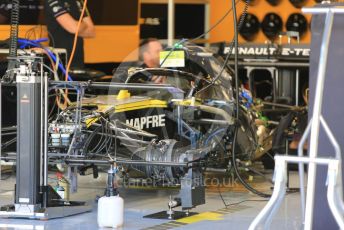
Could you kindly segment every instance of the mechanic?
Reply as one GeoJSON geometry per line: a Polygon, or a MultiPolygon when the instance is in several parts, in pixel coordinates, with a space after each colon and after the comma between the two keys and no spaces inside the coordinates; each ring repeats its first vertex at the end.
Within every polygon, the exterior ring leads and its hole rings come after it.
{"type": "MultiPolygon", "coordinates": [[[[143,63],[142,66],[144,68],[156,68],[160,67],[160,53],[163,49],[162,45],[159,41],[158,39],[152,38],[147,38],[149,39],[145,39],[140,43],[139,56],[139,60],[143,63]]],[[[166,83],[166,77],[158,76],[153,76],[151,80],[155,83],[158,84],[162,84],[166,83]]]]}
{"type": "Polygon", "coordinates": [[[140,43],[139,56],[139,60],[144,63],[143,64],[142,66],[146,68],[156,68],[160,66],[160,53],[163,49],[162,45],[159,41],[158,39],[152,38],[147,38],[149,39],[145,39],[140,43]]]}
{"type": "MultiPolygon", "coordinates": [[[[79,20],[82,11],[83,5],[83,0],[45,0],[46,18],[46,22],[48,30],[53,37],[55,48],[64,48],[67,50],[68,58],[69,59],[73,48],[74,36],[77,31],[78,20],[79,20]]],[[[86,8],[79,30],[77,43],[73,60],[70,66],[75,69],[80,69],[84,68],[84,38],[91,38],[95,37],[95,27],[93,22],[87,9],[86,8]]],[[[53,43],[51,40],[51,44],[53,43]]]]}

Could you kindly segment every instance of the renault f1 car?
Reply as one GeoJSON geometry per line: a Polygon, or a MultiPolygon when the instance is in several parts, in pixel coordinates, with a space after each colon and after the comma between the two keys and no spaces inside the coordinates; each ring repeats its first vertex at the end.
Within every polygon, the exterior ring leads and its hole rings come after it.
{"type": "MultiPolygon", "coordinates": [[[[247,188],[260,195],[266,195],[265,191],[256,188],[251,184],[253,176],[266,179],[266,175],[255,168],[259,158],[271,148],[271,127],[258,116],[251,98],[242,89],[238,90],[241,99],[238,112],[234,96],[232,70],[225,65],[222,59],[200,47],[188,46],[181,49],[185,54],[185,66],[176,68],[156,68],[144,69],[136,68],[126,72],[126,83],[84,83],[81,90],[75,90],[78,94],[86,90],[77,100],[51,118],[49,125],[49,153],[50,161],[56,163],[62,162],[74,167],[80,172],[90,167],[96,169],[98,165],[115,164],[124,178],[139,174],[141,178],[151,178],[154,184],[182,185],[181,195],[189,182],[192,181],[188,188],[191,195],[182,195],[183,208],[189,208],[204,203],[204,184],[193,181],[197,179],[201,181],[204,170],[220,170],[229,173],[234,171],[247,188]],[[151,80],[155,77],[163,77],[166,84],[154,84],[151,80]],[[89,95],[102,87],[102,95],[89,95]],[[239,119],[236,118],[235,113],[239,113],[239,119]]],[[[120,69],[117,73],[124,74],[120,69]]]]}

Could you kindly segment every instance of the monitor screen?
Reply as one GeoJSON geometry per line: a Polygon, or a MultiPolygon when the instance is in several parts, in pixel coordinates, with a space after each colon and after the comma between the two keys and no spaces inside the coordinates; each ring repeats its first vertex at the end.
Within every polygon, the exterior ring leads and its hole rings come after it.
{"type": "MultiPolygon", "coordinates": [[[[176,4],[175,11],[175,36],[177,39],[186,38],[192,38],[198,36],[204,32],[205,12],[205,6],[201,4],[176,4]]],[[[144,22],[141,26],[141,32],[140,34],[141,38],[145,38],[154,37],[160,39],[167,39],[168,9],[167,4],[142,4],[141,11],[141,16],[144,20],[144,22]]]]}
{"type": "Polygon", "coordinates": [[[98,1],[100,0],[94,1],[88,1],[88,8],[95,24],[98,25],[138,25],[138,18],[139,0],[127,0],[123,1],[117,0],[104,0],[98,1]]]}
{"type": "MultiPolygon", "coordinates": [[[[98,25],[138,25],[139,0],[127,0],[123,1],[115,0],[94,0],[92,1],[88,1],[88,8],[95,24],[98,25]]],[[[20,0],[20,25],[30,25],[45,24],[44,17],[44,0],[20,0]]],[[[12,0],[0,0],[0,25],[10,24],[11,13],[12,7],[12,0]]]]}
{"type": "MultiPolygon", "coordinates": [[[[44,24],[43,16],[44,10],[44,5],[43,0],[21,0],[20,3],[20,19],[19,21],[21,25],[29,25],[44,24]]],[[[3,24],[10,24],[11,12],[12,8],[13,8],[12,4],[12,0],[1,0],[0,7],[0,25],[3,24]]]]}

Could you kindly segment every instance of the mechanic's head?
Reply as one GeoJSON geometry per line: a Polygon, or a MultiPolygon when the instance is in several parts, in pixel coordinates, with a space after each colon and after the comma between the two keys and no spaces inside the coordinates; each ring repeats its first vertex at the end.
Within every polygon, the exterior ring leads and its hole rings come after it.
{"type": "Polygon", "coordinates": [[[144,62],[145,65],[149,68],[155,68],[160,66],[160,51],[164,50],[161,44],[157,39],[153,38],[143,40],[140,44],[140,49],[139,56],[140,60],[144,62]]]}

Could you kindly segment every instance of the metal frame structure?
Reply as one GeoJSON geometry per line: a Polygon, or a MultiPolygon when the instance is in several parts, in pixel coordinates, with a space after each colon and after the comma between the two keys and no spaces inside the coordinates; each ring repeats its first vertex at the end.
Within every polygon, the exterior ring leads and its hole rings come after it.
{"type": "Polygon", "coordinates": [[[328,5],[324,7],[322,6],[302,9],[303,13],[322,14],[326,14],[322,43],[320,48],[319,63],[313,111],[313,116],[308,125],[305,132],[302,137],[298,147],[298,157],[278,156],[275,159],[276,164],[275,169],[275,185],[272,197],[268,203],[250,225],[250,229],[257,229],[260,223],[264,222],[264,229],[268,229],[274,215],[278,209],[284,197],[286,189],[286,165],[288,162],[299,163],[300,186],[302,213],[304,221],[304,229],[311,230],[312,228],[314,206],[316,174],[317,165],[328,165],[327,184],[328,182],[327,198],[331,211],[340,229],[344,229],[344,218],[343,216],[344,210],[341,159],[341,150],[337,141],[322,115],[322,107],[325,78],[328,56],[328,49],[331,37],[334,18],[335,14],[344,14],[344,7],[328,5]],[[335,159],[318,158],[319,131],[321,124],[335,151],[335,159]],[[307,197],[305,196],[304,175],[304,162],[309,164],[308,174],[307,197]],[[306,140],[310,134],[310,142],[309,157],[303,157],[303,147],[306,140]]]}
{"type": "MultiPolygon", "coordinates": [[[[274,190],[271,198],[264,208],[257,216],[250,225],[249,230],[260,229],[269,229],[272,219],[278,210],[283,200],[286,193],[287,187],[286,188],[287,180],[287,163],[309,164],[313,163],[317,165],[328,165],[327,186],[327,199],[332,213],[335,218],[340,229],[344,229],[343,205],[342,194],[342,190],[343,188],[341,180],[341,160],[336,159],[332,159],[318,158],[313,159],[306,157],[280,156],[276,156],[275,161],[274,190]]],[[[312,229],[310,226],[305,224],[304,229],[312,229]]]]}
{"type": "MultiPolygon", "coordinates": [[[[16,76],[17,92],[17,151],[16,164],[17,170],[16,185],[15,204],[1,207],[0,217],[13,218],[46,219],[62,217],[90,211],[92,206],[82,202],[72,202],[66,206],[63,202],[55,203],[51,200],[60,198],[48,184],[48,140],[47,136],[48,122],[48,79],[47,75],[43,76],[43,58],[33,54],[29,56],[17,57],[18,64],[19,68],[13,69],[16,76]],[[40,70],[35,68],[36,65],[41,66],[40,70]]],[[[0,96],[0,102],[2,97],[0,96]]]]}

